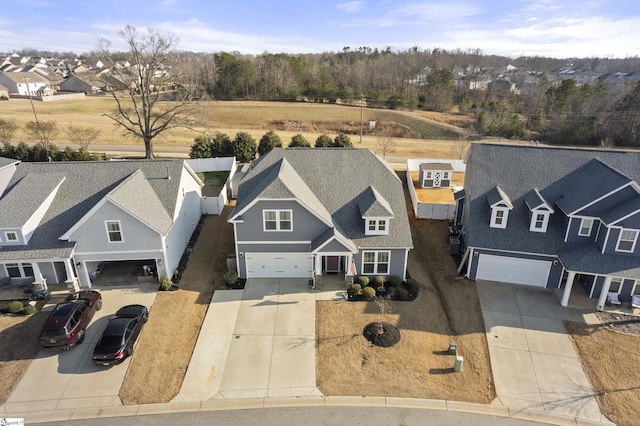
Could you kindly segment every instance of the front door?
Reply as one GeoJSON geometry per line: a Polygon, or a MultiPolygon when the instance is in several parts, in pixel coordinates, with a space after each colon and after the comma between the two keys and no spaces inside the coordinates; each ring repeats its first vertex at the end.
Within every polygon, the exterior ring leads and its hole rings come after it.
{"type": "Polygon", "coordinates": [[[443,172],[437,171],[434,174],[433,187],[441,187],[442,173],[443,172]]]}
{"type": "Polygon", "coordinates": [[[326,271],[329,272],[338,272],[340,269],[339,264],[340,266],[340,257],[338,256],[327,256],[326,259],[326,271]]]}

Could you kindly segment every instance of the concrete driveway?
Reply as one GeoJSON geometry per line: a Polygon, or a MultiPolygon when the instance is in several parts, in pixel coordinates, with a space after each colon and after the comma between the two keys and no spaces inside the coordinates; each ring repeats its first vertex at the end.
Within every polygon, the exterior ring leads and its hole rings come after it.
{"type": "Polygon", "coordinates": [[[121,365],[110,367],[96,367],[91,358],[93,349],[109,319],[120,307],[131,304],[141,304],[150,308],[154,301],[157,291],[157,285],[140,285],[142,286],[96,289],[102,293],[103,307],[95,315],[87,330],[84,342],[66,351],[55,353],[40,351],[6,402],[6,411],[12,413],[22,413],[88,407],[101,407],[122,405],[118,395],[131,358],[127,358],[121,365]]]}
{"type": "Polygon", "coordinates": [[[586,310],[562,307],[556,294],[551,290],[513,284],[479,281],[477,285],[484,318],[498,402],[505,406],[607,423],[607,419],[602,415],[562,320],[583,321],[592,313],[586,310]]]}
{"type": "Polygon", "coordinates": [[[212,399],[250,398],[322,395],[316,388],[315,363],[315,300],[341,299],[343,291],[336,290],[310,290],[306,279],[252,279],[247,282],[244,290],[224,290],[215,292],[206,316],[180,392],[174,401],[196,401],[212,399]]]}

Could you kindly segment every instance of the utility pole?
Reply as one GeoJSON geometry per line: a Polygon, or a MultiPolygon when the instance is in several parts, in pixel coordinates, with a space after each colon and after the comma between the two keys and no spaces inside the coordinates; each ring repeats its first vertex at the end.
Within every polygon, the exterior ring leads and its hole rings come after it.
{"type": "Polygon", "coordinates": [[[28,84],[29,78],[27,77],[23,77],[23,81],[24,80],[27,87],[27,90],[31,105],[32,109],[35,119],[38,129],[40,128],[39,122],[37,116],[29,86],[29,82],[28,84]]]}
{"type": "Polygon", "coordinates": [[[361,91],[360,107],[361,106],[360,112],[361,118],[360,135],[360,139],[359,143],[361,144],[363,140],[363,108],[364,96],[361,91]]]}

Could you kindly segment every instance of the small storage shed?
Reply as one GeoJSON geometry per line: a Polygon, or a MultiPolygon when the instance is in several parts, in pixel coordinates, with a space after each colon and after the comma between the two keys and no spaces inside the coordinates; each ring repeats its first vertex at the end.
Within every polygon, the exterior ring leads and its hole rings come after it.
{"type": "Polygon", "coordinates": [[[419,167],[419,181],[423,189],[424,188],[443,188],[450,187],[453,174],[453,166],[449,163],[422,163],[419,167]]]}

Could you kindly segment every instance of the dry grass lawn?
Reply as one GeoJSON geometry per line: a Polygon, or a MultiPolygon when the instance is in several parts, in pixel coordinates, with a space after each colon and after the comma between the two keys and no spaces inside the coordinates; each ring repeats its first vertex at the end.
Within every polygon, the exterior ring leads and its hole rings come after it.
{"type": "Polygon", "coordinates": [[[569,331],[585,372],[588,378],[601,410],[610,420],[621,426],[633,426],[639,424],[640,402],[640,372],[637,349],[640,345],[640,336],[619,333],[608,329],[603,325],[591,326],[581,323],[567,322],[566,325],[569,331]]]}
{"type": "Polygon", "coordinates": [[[32,361],[37,355],[39,351],[38,338],[42,325],[50,313],[40,311],[32,316],[22,316],[0,315],[0,384],[0,405],[4,404],[32,361]]]}
{"type": "Polygon", "coordinates": [[[149,319],[141,335],[126,376],[120,391],[121,401],[126,405],[168,402],[179,393],[198,335],[212,296],[215,289],[225,288],[222,276],[227,270],[226,259],[228,254],[233,252],[233,227],[225,221],[231,211],[227,206],[220,216],[205,216],[201,231],[180,282],[180,290],[169,292],[159,292],[151,309],[149,319]]]}
{"type": "Polygon", "coordinates": [[[362,335],[363,326],[380,318],[379,310],[373,302],[318,302],[316,316],[317,348],[317,385],[325,395],[390,396],[445,399],[489,404],[495,397],[495,392],[484,325],[475,283],[458,279],[454,260],[448,254],[448,227],[446,221],[416,220],[408,207],[414,244],[408,263],[409,274],[420,283],[420,294],[414,302],[391,302],[393,312],[385,319],[400,328],[402,338],[398,344],[389,348],[371,346],[362,335]],[[463,372],[452,373],[454,357],[445,353],[451,341],[458,345],[458,353],[464,357],[463,372]]]}

